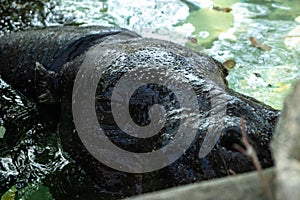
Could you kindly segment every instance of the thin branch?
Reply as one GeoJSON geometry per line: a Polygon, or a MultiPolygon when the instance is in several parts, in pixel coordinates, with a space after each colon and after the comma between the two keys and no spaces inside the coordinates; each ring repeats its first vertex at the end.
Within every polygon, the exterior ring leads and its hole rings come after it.
{"type": "Polygon", "coordinates": [[[264,187],[267,194],[269,200],[274,200],[273,194],[267,181],[262,171],[262,167],[261,166],[255,150],[251,144],[249,142],[247,138],[246,131],[245,121],[244,118],[241,118],[240,122],[242,137],[242,142],[244,145],[246,149],[245,149],[240,146],[236,144],[233,146],[242,153],[250,157],[251,158],[254,165],[258,172],[259,176],[260,179],[264,187]]]}

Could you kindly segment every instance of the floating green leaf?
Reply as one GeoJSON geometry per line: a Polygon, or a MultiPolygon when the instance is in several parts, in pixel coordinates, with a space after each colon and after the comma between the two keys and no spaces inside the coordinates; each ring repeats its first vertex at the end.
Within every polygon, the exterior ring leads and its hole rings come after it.
{"type": "Polygon", "coordinates": [[[0,127],[0,138],[3,138],[6,130],[5,127],[1,126],[0,127]]]}
{"type": "Polygon", "coordinates": [[[17,191],[15,186],[14,186],[10,188],[7,192],[2,195],[1,200],[15,200],[15,196],[17,191]]]}
{"type": "Polygon", "coordinates": [[[195,37],[199,43],[200,44],[205,46],[210,45],[213,41],[217,39],[220,34],[220,33],[225,32],[233,25],[233,17],[231,13],[221,12],[215,10],[209,9],[199,9],[201,10],[191,12],[189,16],[186,21],[194,25],[195,29],[193,33],[193,37],[195,37]]]}

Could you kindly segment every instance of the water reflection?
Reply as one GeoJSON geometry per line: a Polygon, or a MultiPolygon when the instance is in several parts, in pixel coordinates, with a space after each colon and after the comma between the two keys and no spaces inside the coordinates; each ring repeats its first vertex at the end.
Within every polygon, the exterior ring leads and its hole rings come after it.
{"type": "Polygon", "coordinates": [[[57,1],[53,0],[0,0],[0,35],[6,32],[16,31],[25,29],[34,26],[38,26],[40,27],[49,25],[49,23],[54,22],[54,10],[57,5],[57,1]]]}
{"type": "Polygon", "coordinates": [[[1,110],[0,121],[0,127],[5,131],[0,138],[0,195],[12,186],[19,196],[26,196],[33,191],[37,190],[41,181],[48,175],[62,168],[69,163],[61,149],[58,133],[50,131],[45,125],[40,123],[36,110],[36,105],[25,98],[7,84],[0,78],[0,105],[3,110],[1,110]]]}

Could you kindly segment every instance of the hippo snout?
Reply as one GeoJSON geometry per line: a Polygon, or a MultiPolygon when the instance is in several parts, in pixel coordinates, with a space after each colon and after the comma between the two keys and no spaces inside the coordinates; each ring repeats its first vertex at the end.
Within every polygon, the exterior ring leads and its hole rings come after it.
{"type": "Polygon", "coordinates": [[[242,172],[251,168],[254,170],[252,160],[247,156],[242,154],[236,147],[237,145],[245,149],[245,147],[242,141],[242,128],[244,128],[246,133],[247,139],[254,148],[263,168],[273,166],[272,156],[270,150],[270,143],[273,136],[275,124],[281,112],[261,103],[254,99],[240,94],[237,94],[233,91],[227,92],[235,95],[230,96],[226,108],[226,115],[224,118],[224,127],[221,132],[220,138],[215,147],[222,158],[222,162],[225,168],[229,169],[235,172],[242,172]],[[241,127],[241,120],[243,120],[245,127],[241,127]],[[239,166],[235,165],[240,162],[239,166]]]}

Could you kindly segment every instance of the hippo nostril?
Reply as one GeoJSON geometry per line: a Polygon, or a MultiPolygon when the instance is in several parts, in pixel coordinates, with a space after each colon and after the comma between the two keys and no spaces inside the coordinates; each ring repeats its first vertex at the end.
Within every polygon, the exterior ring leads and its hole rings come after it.
{"type": "Polygon", "coordinates": [[[244,147],[244,146],[241,141],[242,136],[240,127],[227,127],[229,128],[224,128],[222,131],[222,137],[220,143],[220,145],[228,150],[235,151],[239,151],[233,146],[236,144],[242,146],[240,147],[244,147]]]}

